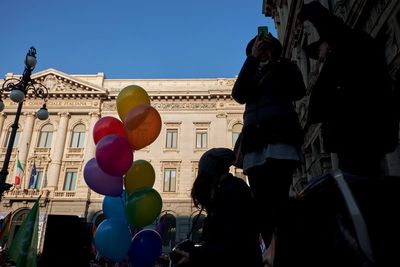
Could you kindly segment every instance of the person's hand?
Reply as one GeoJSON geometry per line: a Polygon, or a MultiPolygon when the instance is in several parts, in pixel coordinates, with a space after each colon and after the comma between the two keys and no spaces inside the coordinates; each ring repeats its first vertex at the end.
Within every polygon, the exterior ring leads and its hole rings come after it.
{"type": "Polygon", "coordinates": [[[175,253],[181,256],[182,258],[177,262],[176,266],[179,266],[186,263],[190,262],[190,254],[187,252],[178,248],[176,248],[175,250],[174,248],[174,253],[175,253]]]}
{"type": "Polygon", "coordinates": [[[271,52],[270,45],[273,41],[272,36],[270,33],[267,36],[259,35],[256,38],[255,42],[253,46],[252,53],[253,57],[254,57],[258,59],[262,62],[264,62],[270,59],[271,57],[271,52]]]}
{"type": "Polygon", "coordinates": [[[252,48],[252,56],[258,59],[259,59],[264,55],[265,55],[267,48],[267,38],[261,35],[257,35],[256,39],[252,48]]]}
{"type": "Polygon", "coordinates": [[[261,35],[257,35],[256,39],[252,48],[252,56],[256,58],[260,58],[260,57],[263,52],[263,48],[265,47],[265,43],[263,42],[263,38],[265,38],[261,35]]]}

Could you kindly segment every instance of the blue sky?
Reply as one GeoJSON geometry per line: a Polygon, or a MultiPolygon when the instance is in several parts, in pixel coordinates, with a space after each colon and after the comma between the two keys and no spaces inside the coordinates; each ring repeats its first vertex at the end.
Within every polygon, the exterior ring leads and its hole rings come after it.
{"type": "Polygon", "coordinates": [[[267,25],[274,36],[277,36],[273,21],[262,14],[262,0],[100,0],[0,0],[0,23],[2,35],[0,45],[0,78],[9,72],[19,74],[23,71],[26,52],[32,46],[36,47],[38,62],[35,72],[49,68],[54,68],[69,74],[96,74],[103,71],[107,78],[210,78],[233,77],[238,74],[245,58],[245,49],[247,42],[256,34],[258,25],[267,25]]]}

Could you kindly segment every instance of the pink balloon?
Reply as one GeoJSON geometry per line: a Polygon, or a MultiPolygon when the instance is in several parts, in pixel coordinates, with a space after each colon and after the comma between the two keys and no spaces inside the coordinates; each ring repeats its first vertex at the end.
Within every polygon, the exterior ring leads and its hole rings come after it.
{"type": "Polygon", "coordinates": [[[96,146],[96,160],[100,168],[105,172],[111,175],[117,176],[121,176],[125,174],[130,168],[133,162],[133,152],[127,140],[117,135],[112,134],[102,137],[96,146]]]}
{"type": "Polygon", "coordinates": [[[123,176],[113,176],[106,173],[99,167],[97,163],[95,158],[90,159],[84,167],[84,178],[86,183],[90,189],[102,195],[113,196],[120,196],[123,191],[123,176]]]}

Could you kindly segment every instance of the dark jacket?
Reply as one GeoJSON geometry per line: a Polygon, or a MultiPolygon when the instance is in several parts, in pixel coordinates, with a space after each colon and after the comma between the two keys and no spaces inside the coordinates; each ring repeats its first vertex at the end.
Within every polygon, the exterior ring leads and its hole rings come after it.
{"type": "Polygon", "coordinates": [[[252,56],[248,56],[239,74],[232,91],[232,96],[239,104],[245,104],[243,135],[243,142],[242,146],[243,152],[247,152],[259,150],[271,143],[276,143],[278,142],[299,145],[303,143],[303,135],[293,103],[302,98],[305,94],[305,87],[302,76],[297,66],[284,58],[275,63],[269,63],[262,68],[260,72],[258,69],[259,61],[252,56]]]}
{"type": "Polygon", "coordinates": [[[250,189],[242,179],[235,177],[230,174],[226,174],[223,178],[215,192],[215,195],[211,205],[207,209],[207,216],[204,223],[202,236],[203,246],[194,249],[190,254],[191,260],[195,266],[219,267],[223,266],[236,267],[262,267],[262,262],[261,251],[259,241],[259,235],[255,227],[256,223],[256,216],[250,189]]]}
{"type": "Polygon", "coordinates": [[[313,87],[310,97],[308,116],[309,124],[323,122],[324,149],[328,152],[343,152],[368,150],[383,154],[395,149],[397,142],[397,133],[393,121],[394,111],[391,104],[391,82],[383,51],[374,40],[367,33],[349,28],[333,15],[320,16],[318,12],[310,12],[308,16],[310,20],[317,29],[322,39],[331,46],[318,78],[313,87]]]}

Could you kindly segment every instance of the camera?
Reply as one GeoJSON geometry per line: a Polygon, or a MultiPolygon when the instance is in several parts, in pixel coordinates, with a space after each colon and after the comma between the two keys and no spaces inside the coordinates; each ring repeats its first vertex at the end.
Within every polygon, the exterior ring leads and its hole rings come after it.
{"type": "Polygon", "coordinates": [[[174,251],[177,249],[179,249],[189,253],[190,254],[192,250],[196,247],[202,246],[200,245],[202,244],[198,244],[188,239],[186,239],[175,245],[169,255],[170,259],[173,264],[175,264],[181,260],[182,256],[174,251]]]}
{"type": "Polygon", "coordinates": [[[175,251],[177,248],[186,252],[190,253],[194,247],[194,242],[188,239],[186,239],[174,246],[169,256],[172,263],[177,264],[175,263],[179,262],[182,257],[181,255],[175,252],[175,251]]]}
{"type": "Polygon", "coordinates": [[[266,26],[259,26],[258,29],[258,35],[262,35],[263,37],[267,37],[268,35],[268,27],[266,26]]]}

